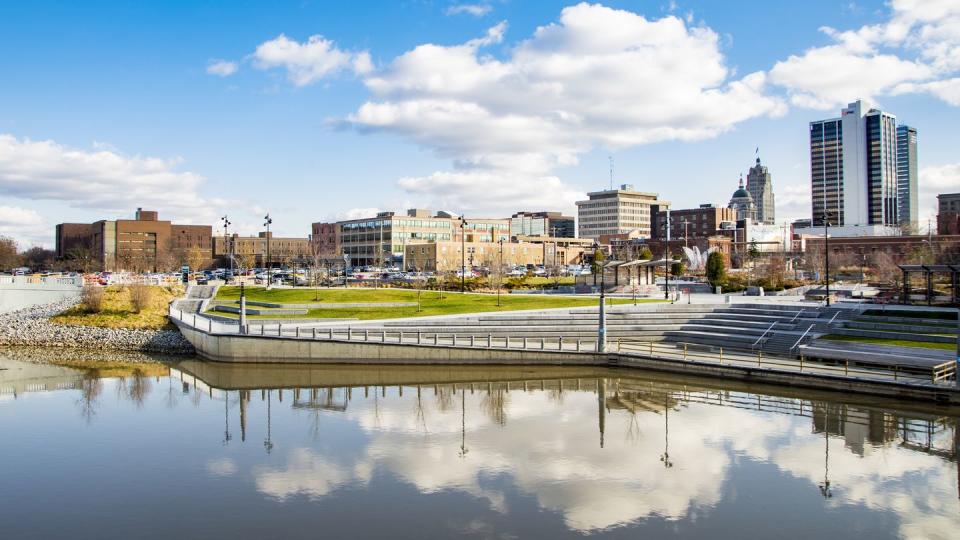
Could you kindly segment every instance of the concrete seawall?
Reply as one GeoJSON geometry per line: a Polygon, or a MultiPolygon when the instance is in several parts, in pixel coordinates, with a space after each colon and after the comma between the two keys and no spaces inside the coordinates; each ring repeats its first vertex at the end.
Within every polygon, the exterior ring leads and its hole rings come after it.
{"type": "Polygon", "coordinates": [[[426,365],[476,366],[481,365],[621,367],[760,383],[934,402],[948,405],[960,405],[960,390],[950,385],[901,381],[887,381],[819,373],[794,373],[769,367],[755,367],[739,365],[720,365],[694,360],[673,360],[639,354],[581,352],[552,350],[491,348],[425,345],[326,339],[320,340],[302,339],[286,336],[249,336],[210,333],[174,319],[182,334],[193,344],[201,358],[221,362],[244,363],[426,365]]]}

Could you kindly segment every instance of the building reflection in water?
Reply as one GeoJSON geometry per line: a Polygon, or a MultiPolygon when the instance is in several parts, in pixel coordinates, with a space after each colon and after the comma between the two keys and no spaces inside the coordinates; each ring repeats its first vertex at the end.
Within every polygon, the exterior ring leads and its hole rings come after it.
{"type": "MultiPolygon", "coordinates": [[[[957,420],[938,409],[910,403],[865,400],[840,403],[827,394],[792,393],[788,389],[763,388],[763,395],[746,386],[609,370],[464,368],[351,368],[226,367],[186,361],[170,371],[192,404],[212,401],[223,416],[223,435],[212,434],[218,443],[236,446],[230,424],[238,420],[242,444],[251,429],[271,459],[253,470],[259,492],[278,499],[307,493],[311,498],[326,497],[342,485],[370,482],[373,469],[387,471],[425,493],[455,489],[487,500],[493,510],[506,511],[505,495],[482,480],[490,472],[509,475],[519,492],[534,496],[542,508],[562,512],[569,528],[588,532],[657,515],[674,521],[716,506],[725,495],[724,487],[740,457],[773,464],[783,475],[806,482],[812,495],[830,505],[855,504],[895,510],[901,518],[903,536],[938,536],[929,527],[947,526],[926,518],[932,510],[928,505],[947,494],[955,506],[942,506],[939,517],[955,512],[944,522],[955,530],[960,523],[957,513],[957,420]],[[343,455],[291,439],[288,410],[303,412],[313,418],[315,439],[323,417],[343,418],[366,434],[361,447],[343,455]],[[251,402],[251,392],[260,392],[261,403],[251,402]],[[949,463],[948,483],[940,472],[949,463]]],[[[137,405],[150,390],[150,385],[129,386],[122,396],[137,405]]]]}

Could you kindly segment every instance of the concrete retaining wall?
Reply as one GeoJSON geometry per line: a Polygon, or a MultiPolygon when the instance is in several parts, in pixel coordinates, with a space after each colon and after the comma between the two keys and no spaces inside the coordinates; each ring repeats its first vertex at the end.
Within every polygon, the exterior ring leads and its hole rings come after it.
{"type": "Polygon", "coordinates": [[[0,280],[0,314],[52,303],[67,299],[79,299],[82,288],[81,281],[69,279],[59,279],[37,278],[22,276],[3,276],[0,280]]]}

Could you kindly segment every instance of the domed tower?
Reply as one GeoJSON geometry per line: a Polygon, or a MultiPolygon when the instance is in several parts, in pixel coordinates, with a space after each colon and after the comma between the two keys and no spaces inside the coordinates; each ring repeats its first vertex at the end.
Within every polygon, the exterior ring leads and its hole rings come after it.
{"type": "Polygon", "coordinates": [[[749,219],[753,221],[757,221],[757,209],[753,198],[749,192],[745,189],[742,175],[739,181],[739,187],[734,193],[727,208],[736,210],[736,220],[749,219]]]}

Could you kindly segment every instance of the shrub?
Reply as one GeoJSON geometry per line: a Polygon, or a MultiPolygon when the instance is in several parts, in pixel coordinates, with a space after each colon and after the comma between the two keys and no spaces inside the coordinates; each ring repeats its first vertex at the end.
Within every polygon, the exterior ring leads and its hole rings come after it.
{"type": "Polygon", "coordinates": [[[708,257],[706,265],[706,277],[712,286],[723,285],[726,280],[726,273],[725,262],[722,254],[718,252],[712,252],[708,257]]]}
{"type": "Polygon", "coordinates": [[[81,305],[84,311],[88,313],[98,313],[102,311],[102,307],[104,296],[104,290],[102,287],[95,285],[87,285],[83,287],[81,294],[81,305]]]}
{"type": "Polygon", "coordinates": [[[149,306],[152,296],[152,290],[149,285],[139,284],[135,284],[130,286],[129,287],[129,298],[131,310],[135,313],[139,313],[149,306]]]}

